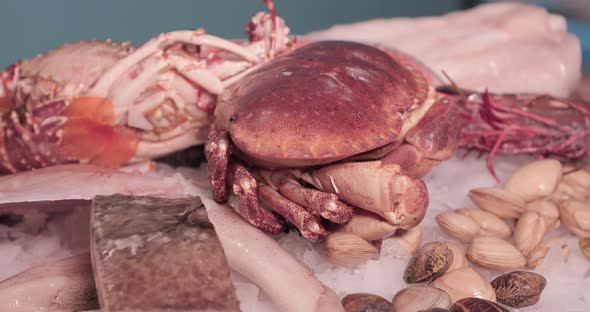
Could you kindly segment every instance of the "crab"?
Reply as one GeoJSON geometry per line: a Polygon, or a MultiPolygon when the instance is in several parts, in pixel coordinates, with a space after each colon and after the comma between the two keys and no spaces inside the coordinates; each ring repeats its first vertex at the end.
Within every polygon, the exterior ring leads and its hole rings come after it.
{"type": "Polygon", "coordinates": [[[452,156],[457,148],[460,129],[455,103],[431,87],[418,63],[397,59],[381,49],[358,43],[342,41],[324,41],[311,43],[278,57],[246,75],[221,97],[214,112],[214,119],[205,148],[208,173],[215,200],[220,203],[227,202],[231,191],[238,197],[238,213],[250,223],[264,231],[277,234],[285,229],[284,220],[297,227],[303,237],[313,242],[327,237],[331,225],[347,223],[358,209],[368,210],[400,229],[408,229],[417,225],[424,217],[428,203],[428,191],[420,177],[437,163],[452,156]]]}

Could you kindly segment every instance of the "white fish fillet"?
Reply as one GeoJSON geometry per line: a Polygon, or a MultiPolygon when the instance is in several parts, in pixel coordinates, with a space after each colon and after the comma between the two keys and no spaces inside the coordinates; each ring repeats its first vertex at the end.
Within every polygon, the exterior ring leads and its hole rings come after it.
{"type": "Polygon", "coordinates": [[[331,39],[350,40],[378,44],[410,54],[424,63],[439,75],[444,71],[462,88],[482,91],[487,88],[493,93],[546,93],[558,96],[568,96],[577,86],[581,78],[581,48],[579,40],[575,35],[568,33],[565,19],[561,16],[549,13],[544,9],[536,6],[514,3],[484,4],[470,10],[455,12],[438,17],[376,19],[347,25],[337,25],[325,30],[311,33],[303,37],[304,40],[322,40],[331,39]]]}
{"type": "Polygon", "coordinates": [[[181,195],[185,193],[185,185],[176,179],[167,177],[151,176],[135,172],[125,172],[117,170],[99,168],[94,166],[86,165],[61,165],[32,171],[28,171],[0,177],[0,203],[44,201],[74,199],[91,199],[96,195],[108,195],[118,193],[130,195],[156,195],[160,194],[171,195],[181,195]]]}

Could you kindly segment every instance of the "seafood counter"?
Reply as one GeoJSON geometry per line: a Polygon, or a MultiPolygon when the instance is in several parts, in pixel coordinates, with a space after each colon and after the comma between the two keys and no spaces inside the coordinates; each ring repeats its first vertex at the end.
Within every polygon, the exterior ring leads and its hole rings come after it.
{"type": "Polygon", "coordinates": [[[590,107],[581,77],[580,41],[567,32],[563,18],[536,7],[512,3],[490,4],[438,17],[384,19],[339,26],[300,37],[292,36],[271,0],[264,0],[269,11],[255,14],[246,27],[247,39],[227,40],[208,34],[202,29],[164,33],[136,48],[126,43],[99,40],[70,43],[10,66],[0,73],[0,191],[0,311],[66,310],[155,311],[217,310],[222,311],[548,311],[584,311],[590,279],[590,107]]]}

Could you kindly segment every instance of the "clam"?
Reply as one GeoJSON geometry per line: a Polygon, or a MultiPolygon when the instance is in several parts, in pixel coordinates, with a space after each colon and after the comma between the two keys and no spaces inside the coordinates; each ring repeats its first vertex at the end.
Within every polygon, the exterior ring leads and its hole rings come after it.
{"type": "Polygon", "coordinates": [[[451,300],[448,294],[442,290],[434,287],[426,286],[413,286],[400,290],[393,298],[394,312],[412,312],[434,308],[440,308],[447,309],[451,304],[451,300]]]}
{"type": "Polygon", "coordinates": [[[492,281],[491,284],[495,290],[497,301],[509,306],[519,308],[532,305],[538,302],[540,298],[540,296],[546,285],[546,279],[542,276],[533,272],[523,271],[515,271],[501,275],[492,281]]]}
{"type": "Polygon", "coordinates": [[[431,283],[430,286],[438,288],[446,292],[450,297],[452,302],[455,302],[461,299],[469,297],[476,297],[495,301],[496,299],[495,292],[491,285],[478,273],[472,267],[466,267],[448,272],[431,283]]]}
{"type": "Polygon", "coordinates": [[[447,244],[439,241],[434,241],[426,244],[419,248],[409,262],[404,273],[403,278],[406,283],[419,283],[429,281],[443,275],[448,269],[453,261],[453,254],[452,250],[448,248],[447,244]]]}
{"type": "Polygon", "coordinates": [[[346,312],[391,312],[393,307],[392,303],[384,298],[379,296],[366,293],[356,293],[345,296],[342,300],[342,304],[346,312]]]}
{"type": "Polygon", "coordinates": [[[536,212],[543,217],[548,232],[555,230],[560,225],[559,216],[559,210],[556,204],[546,199],[542,199],[531,202],[527,204],[527,210],[536,212]]]}
{"type": "Polygon", "coordinates": [[[395,233],[398,227],[395,226],[388,222],[380,216],[371,212],[359,209],[353,216],[351,220],[344,225],[340,227],[340,231],[354,234],[368,241],[381,240],[391,236],[395,233]]]}
{"type": "Polygon", "coordinates": [[[365,262],[368,260],[378,258],[379,252],[377,248],[369,242],[358,236],[350,233],[336,232],[327,237],[324,244],[326,258],[330,261],[336,264],[346,266],[354,266],[365,262]]]}
{"type": "Polygon", "coordinates": [[[590,195],[587,188],[583,188],[575,184],[570,181],[563,179],[558,185],[556,189],[552,195],[552,199],[558,202],[561,201],[565,201],[571,199],[582,201],[586,199],[590,195]]]}
{"type": "Polygon", "coordinates": [[[514,231],[514,241],[518,249],[522,255],[527,256],[542,240],[547,229],[545,223],[545,219],[538,213],[534,211],[528,211],[519,218],[514,231]]]}
{"type": "Polygon", "coordinates": [[[582,252],[589,261],[590,259],[590,238],[583,238],[579,240],[579,246],[582,252]]]}
{"type": "Polygon", "coordinates": [[[471,218],[478,223],[481,229],[481,234],[491,236],[493,236],[505,239],[510,237],[512,235],[512,231],[509,225],[504,221],[495,215],[491,213],[479,209],[465,208],[461,208],[454,211],[458,213],[467,216],[471,218]]]}
{"type": "Polygon", "coordinates": [[[516,247],[504,240],[498,238],[487,236],[481,236],[475,238],[467,248],[466,255],[469,260],[484,267],[503,271],[511,269],[521,268],[527,263],[526,259],[516,247]]]}
{"type": "Polygon", "coordinates": [[[447,234],[461,241],[465,242],[469,242],[476,236],[481,232],[481,228],[478,223],[471,218],[467,216],[454,212],[446,212],[440,214],[435,217],[436,221],[443,231],[447,234]]]}
{"type": "Polygon", "coordinates": [[[521,167],[514,172],[506,182],[504,189],[510,192],[518,195],[524,200],[528,202],[537,199],[551,195],[555,189],[562,175],[562,168],[561,163],[557,160],[549,159],[540,160],[534,161],[521,167]]]}
{"type": "Polygon", "coordinates": [[[526,209],[525,205],[526,205],[525,201],[519,196],[503,189],[487,187],[488,188],[478,188],[470,190],[469,195],[470,199],[474,202],[477,207],[483,210],[491,213],[501,218],[505,218],[514,219],[519,217],[526,209]]]}
{"type": "Polygon", "coordinates": [[[559,204],[559,208],[561,223],[565,225],[571,232],[580,237],[590,237],[590,201],[586,201],[568,200],[559,204]]]}
{"type": "Polygon", "coordinates": [[[564,166],[563,179],[564,182],[571,184],[586,190],[590,189],[590,168],[576,168],[569,166],[564,166]]]}
{"type": "Polygon", "coordinates": [[[507,309],[496,303],[488,300],[477,298],[466,298],[454,303],[449,310],[451,312],[509,312],[507,309]]]}
{"type": "Polygon", "coordinates": [[[446,243],[448,247],[453,253],[453,260],[447,272],[450,271],[460,268],[465,267],[469,265],[468,261],[462,248],[456,244],[451,242],[446,242],[446,243]]]}
{"type": "Polygon", "coordinates": [[[394,236],[391,237],[391,239],[397,240],[402,247],[412,254],[416,254],[415,253],[420,245],[422,237],[422,232],[419,226],[415,226],[407,230],[399,229],[394,236]]]}

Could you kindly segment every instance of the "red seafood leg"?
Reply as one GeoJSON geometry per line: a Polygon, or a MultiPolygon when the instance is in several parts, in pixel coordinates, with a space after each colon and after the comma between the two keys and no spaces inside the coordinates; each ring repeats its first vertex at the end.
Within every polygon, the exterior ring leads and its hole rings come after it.
{"type": "Polygon", "coordinates": [[[212,129],[209,135],[209,138],[205,148],[205,155],[207,159],[207,169],[209,181],[213,188],[214,200],[219,203],[223,203],[227,201],[228,194],[227,193],[228,168],[229,158],[231,153],[230,148],[230,138],[227,131],[219,131],[212,129]]]}
{"type": "Polygon", "coordinates": [[[112,103],[107,99],[95,97],[80,97],[73,100],[66,110],[65,114],[68,119],[64,126],[62,145],[62,152],[65,159],[78,160],[106,167],[118,167],[128,162],[135,156],[139,142],[134,132],[121,126],[116,126],[112,103]]]}
{"type": "Polygon", "coordinates": [[[418,224],[424,217],[428,204],[428,196],[426,186],[421,180],[404,174],[399,165],[387,163],[380,161],[371,161],[367,162],[353,162],[336,164],[324,167],[312,172],[310,182],[320,189],[337,195],[339,199],[357,207],[379,214],[390,223],[403,229],[408,229],[418,224]]]}
{"type": "Polygon", "coordinates": [[[263,231],[274,234],[280,233],[284,228],[282,221],[274,214],[270,211],[262,207],[258,199],[258,191],[257,182],[249,171],[242,165],[236,164],[232,166],[232,189],[239,199],[239,204],[238,213],[251,224],[263,231]]]}
{"type": "Polygon", "coordinates": [[[291,201],[280,194],[271,187],[267,185],[262,185],[259,190],[259,197],[269,206],[298,228],[302,236],[308,240],[313,241],[317,241],[326,237],[328,233],[322,226],[320,223],[319,216],[314,215],[301,206],[291,201]]]}
{"type": "Polygon", "coordinates": [[[279,192],[288,199],[304,207],[310,212],[315,215],[320,216],[335,223],[346,223],[352,218],[353,212],[353,207],[345,203],[341,202],[335,194],[328,193],[304,187],[294,179],[288,177],[279,188],[279,192]]]}

